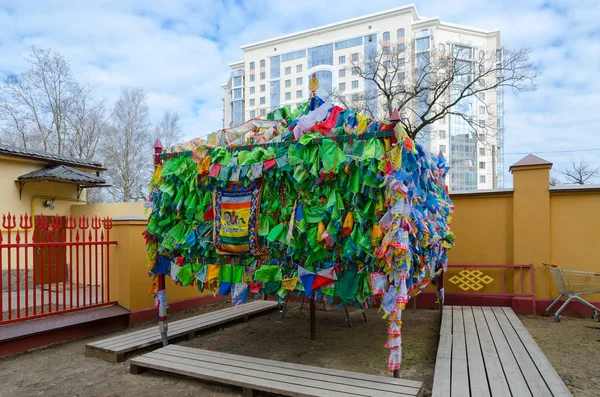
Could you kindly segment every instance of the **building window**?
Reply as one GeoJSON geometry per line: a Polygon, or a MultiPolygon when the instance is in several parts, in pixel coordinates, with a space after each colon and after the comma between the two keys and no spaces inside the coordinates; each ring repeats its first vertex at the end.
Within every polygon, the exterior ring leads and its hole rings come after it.
{"type": "Polygon", "coordinates": [[[265,104],[266,102],[266,97],[262,96],[264,97],[260,97],[260,104],[265,104]]]}
{"type": "Polygon", "coordinates": [[[357,62],[359,58],[359,54],[358,53],[355,53],[351,54],[351,61],[356,62],[357,62]]]}
{"type": "Polygon", "coordinates": [[[346,62],[346,57],[344,56],[339,56],[338,59],[338,63],[341,64],[345,64],[346,62]]]}
{"type": "Polygon", "coordinates": [[[280,56],[272,56],[274,57],[270,57],[270,77],[271,79],[280,77],[280,56]]]}
{"type": "Polygon", "coordinates": [[[260,92],[265,92],[266,90],[266,86],[265,84],[261,84],[260,87],[260,92]]]}
{"type": "Polygon", "coordinates": [[[473,57],[473,50],[471,47],[459,45],[454,45],[453,49],[454,51],[454,56],[455,58],[466,59],[472,59],[473,57]]]}
{"type": "Polygon", "coordinates": [[[480,79],[479,80],[479,85],[483,87],[485,86],[485,80],[486,79],[482,78],[480,79]]]}
{"type": "Polygon", "coordinates": [[[250,82],[254,82],[255,80],[255,74],[250,74],[250,82]]]}
{"type": "Polygon", "coordinates": [[[281,61],[284,62],[292,60],[301,58],[306,57],[306,50],[300,50],[291,53],[283,54],[281,56],[281,61]]]}
{"type": "Polygon", "coordinates": [[[353,82],[352,80],[352,89],[358,89],[359,84],[358,80],[354,80],[353,82]]]}
{"type": "Polygon", "coordinates": [[[440,139],[445,139],[446,137],[446,131],[442,130],[441,131],[440,129],[439,134],[440,139]]]}
{"type": "Polygon", "coordinates": [[[359,95],[357,94],[352,94],[352,96],[351,97],[353,101],[355,101],[359,100],[359,95]]]}
{"type": "Polygon", "coordinates": [[[383,41],[389,41],[390,39],[390,32],[384,32],[383,35],[383,41]]]}
{"type": "Polygon", "coordinates": [[[285,70],[285,74],[287,75],[291,74],[291,67],[286,67],[285,70]]]}
{"type": "Polygon", "coordinates": [[[479,125],[481,128],[485,128],[486,127],[485,120],[479,120],[479,125]]]}
{"type": "Polygon", "coordinates": [[[345,69],[340,69],[338,72],[338,77],[341,78],[345,77],[345,69]]]}
{"type": "Polygon", "coordinates": [[[481,156],[485,156],[486,153],[485,148],[481,147],[483,148],[479,148],[479,153],[481,156]]]}
{"type": "Polygon", "coordinates": [[[255,70],[255,62],[250,62],[249,69],[251,70],[255,70]]]}
{"type": "Polygon", "coordinates": [[[486,176],[484,175],[480,175],[479,178],[479,182],[482,184],[486,183],[486,176]]]}
{"type": "Polygon", "coordinates": [[[346,98],[344,95],[339,95],[338,98],[339,102],[344,103],[346,98]]]}
{"type": "Polygon", "coordinates": [[[346,87],[346,83],[339,83],[339,90],[340,92],[345,91],[346,87]]]}
{"type": "Polygon", "coordinates": [[[357,67],[352,67],[352,75],[354,76],[359,75],[359,68],[357,67]]]}
{"type": "Polygon", "coordinates": [[[446,145],[439,145],[439,148],[440,152],[445,154],[446,152],[446,145]]]}
{"type": "Polygon", "coordinates": [[[479,169],[481,170],[485,170],[486,168],[486,163],[484,162],[479,162],[479,169]]]}
{"type": "Polygon", "coordinates": [[[286,81],[285,79],[285,88],[287,88],[291,87],[291,79],[287,79],[286,81]]]}
{"type": "Polygon", "coordinates": [[[255,99],[253,98],[252,97],[249,101],[249,105],[251,106],[255,106],[255,99]]]}
{"type": "Polygon", "coordinates": [[[403,52],[405,49],[405,43],[399,43],[398,45],[397,43],[397,48],[398,52],[403,52]]]}
{"type": "Polygon", "coordinates": [[[482,50],[480,50],[479,53],[479,59],[482,60],[485,58],[485,52],[482,50]]]}
{"type": "Polygon", "coordinates": [[[242,97],[242,88],[237,88],[233,90],[233,99],[241,99],[242,97]]]}
{"type": "Polygon", "coordinates": [[[339,50],[352,47],[358,46],[363,44],[362,37],[357,37],[359,38],[355,38],[341,41],[335,43],[335,50],[339,50]]]}
{"type": "Polygon", "coordinates": [[[263,68],[265,67],[266,63],[264,59],[260,61],[260,67],[263,68]]]}
{"type": "Polygon", "coordinates": [[[400,67],[404,67],[405,65],[405,58],[400,58],[399,61],[399,65],[400,67]]]}
{"type": "Polygon", "coordinates": [[[365,36],[365,40],[370,43],[374,41],[375,39],[375,35],[373,34],[371,35],[369,35],[365,36]]]}
{"type": "Polygon", "coordinates": [[[387,45],[382,47],[382,54],[389,54],[390,50],[390,47],[387,45]]]}
{"type": "Polygon", "coordinates": [[[296,77],[296,85],[302,85],[303,83],[303,79],[302,77],[298,77],[297,79],[296,77]]]}
{"type": "Polygon", "coordinates": [[[285,99],[286,101],[290,101],[291,99],[291,92],[286,92],[285,95],[285,99]]]}
{"type": "Polygon", "coordinates": [[[405,32],[403,28],[401,28],[397,30],[397,38],[399,39],[403,39],[405,35],[405,32]]]}
{"type": "Polygon", "coordinates": [[[439,50],[440,54],[444,54],[445,52],[445,45],[443,44],[439,44],[439,50]]]}
{"type": "Polygon", "coordinates": [[[391,67],[391,61],[387,60],[385,62],[384,60],[383,66],[387,69],[389,70],[391,67]]]}
{"type": "Polygon", "coordinates": [[[296,93],[296,98],[302,98],[303,94],[302,96],[302,90],[297,90],[296,93]]]}
{"type": "Polygon", "coordinates": [[[250,88],[249,86],[249,92],[250,94],[254,94],[255,92],[255,86],[251,86],[250,88]]]}
{"type": "Polygon", "coordinates": [[[256,116],[256,112],[253,110],[249,112],[250,118],[254,118],[256,116]]]}
{"type": "Polygon", "coordinates": [[[485,114],[485,106],[479,106],[479,114],[485,114]]]}
{"type": "Polygon", "coordinates": [[[233,78],[233,85],[234,87],[238,87],[242,85],[242,78],[241,76],[237,76],[233,78]]]}
{"type": "Polygon", "coordinates": [[[303,69],[303,68],[302,64],[298,64],[300,65],[296,65],[296,71],[297,73],[301,73],[303,69]]]}
{"type": "Polygon", "coordinates": [[[260,111],[260,115],[263,116],[266,114],[266,110],[265,109],[261,109],[260,111]]]}
{"type": "Polygon", "coordinates": [[[265,72],[261,72],[260,75],[260,79],[263,80],[266,78],[266,74],[265,72]]]}
{"type": "Polygon", "coordinates": [[[308,49],[308,69],[321,65],[333,65],[333,44],[328,44],[308,49]]]}
{"type": "Polygon", "coordinates": [[[445,117],[442,117],[439,121],[440,125],[444,125],[446,124],[446,120],[445,117]]]}
{"type": "Polygon", "coordinates": [[[416,40],[416,51],[419,52],[428,51],[430,47],[430,37],[424,37],[416,40]]]}
{"type": "Polygon", "coordinates": [[[479,94],[479,98],[481,101],[485,101],[485,94],[484,92],[480,92],[479,94]]]}
{"type": "Polygon", "coordinates": [[[390,74],[386,74],[388,75],[385,75],[385,83],[389,84],[390,82],[391,84],[392,76],[390,74]]]}

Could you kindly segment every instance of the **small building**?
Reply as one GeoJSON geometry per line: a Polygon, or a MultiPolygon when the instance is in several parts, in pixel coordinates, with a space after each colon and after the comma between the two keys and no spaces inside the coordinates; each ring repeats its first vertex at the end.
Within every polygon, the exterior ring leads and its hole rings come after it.
{"type": "Polygon", "coordinates": [[[18,215],[27,213],[33,216],[39,214],[66,216],[71,214],[71,205],[78,203],[85,203],[85,189],[89,188],[106,187],[106,181],[100,174],[107,169],[101,163],[91,160],[78,159],[34,150],[4,145],[0,145],[0,188],[2,192],[2,200],[0,200],[0,214],[12,213],[18,215]]]}

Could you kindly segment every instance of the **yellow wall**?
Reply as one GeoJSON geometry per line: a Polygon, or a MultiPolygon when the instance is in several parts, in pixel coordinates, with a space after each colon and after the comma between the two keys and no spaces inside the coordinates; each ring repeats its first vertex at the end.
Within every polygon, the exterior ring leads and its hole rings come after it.
{"type": "MultiPolygon", "coordinates": [[[[142,233],[148,224],[146,220],[115,220],[113,229],[111,231],[111,239],[118,241],[118,246],[112,248],[110,277],[111,283],[111,300],[118,301],[120,305],[132,311],[154,307],[153,297],[147,293],[152,286],[152,279],[147,276],[146,247],[142,233]]],[[[169,302],[196,297],[201,295],[195,286],[186,287],[176,286],[169,276],[165,277],[166,282],[167,298],[169,302]]]]}
{"type": "MultiPolygon", "coordinates": [[[[600,272],[600,242],[597,232],[600,226],[600,190],[590,191],[573,190],[569,192],[553,191],[550,195],[550,249],[551,263],[577,270],[596,272],[600,272]]],[[[551,279],[546,278],[547,286],[553,296],[557,295],[556,287],[551,279]]],[[[600,302],[600,294],[584,298],[600,302]]],[[[600,289],[597,283],[596,289],[600,289]]]]}

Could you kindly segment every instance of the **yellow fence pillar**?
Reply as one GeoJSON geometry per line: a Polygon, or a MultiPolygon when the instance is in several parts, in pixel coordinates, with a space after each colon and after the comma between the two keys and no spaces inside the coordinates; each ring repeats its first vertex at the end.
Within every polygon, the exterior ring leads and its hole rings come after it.
{"type": "MultiPolygon", "coordinates": [[[[148,275],[145,240],[142,234],[148,224],[147,218],[136,216],[113,217],[113,228],[110,235],[111,240],[117,240],[118,246],[111,248],[110,287],[111,300],[116,301],[125,308],[132,311],[154,308],[154,297],[148,292],[152,286],[152,280],[148,275]]],[[[176,285],[168,275],[166,279],[167,301],[171,302],[198,297],[201,295],[195,286],[183,287],[176,285]]]]}
{"type": "MultiPolygon", "coordinates": [[[[535,280],[536,298],[541,299],[551,298],[546,270],[542,263],[549,263],[551,254],[550,243],[550,198],[549,189],[550,171],[552,163],[530,154],[510,167],[513,178],[514,199],[513,203],[514,245],[514,264],[533,264],[535,271],[535,280]]],[[[515,273],[515,292],[520,292],[520,283],[515,273]]],[[[526,279],[524,284],[529,285],[526,279]]]]}

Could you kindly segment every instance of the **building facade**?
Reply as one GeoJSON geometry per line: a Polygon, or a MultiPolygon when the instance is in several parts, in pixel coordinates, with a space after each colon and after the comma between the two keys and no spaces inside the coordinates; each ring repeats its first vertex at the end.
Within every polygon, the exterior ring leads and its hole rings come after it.
{"type": "MultiPolygon", "coordinates": [[[[294,108],[309,99],[308,81],[313,72],[318,77],[320,86],[316,94],[324,98],[334,91],[349,99],[368,98],[376,88],[374,82],[360,78],[352,63],[387,46],[394,45],[400,50],[410,46],[416,69],[421,55],[437,51],[451,51],[475,66],[481,54],[497,53],[501,56],[500,32],[482,30],[441,22],[439,18],[426,18],[419,16],[414,4],[271,39],[243,46],[244,60],[230,64],[232,71],[229,81],[224,85],[223,128],[231,127],[253,118],[265,117],[267,113],[285,105],[294,108]]],[[[448,182],[453,191],[499,188],[503,186],[503,91],[499,89],[488,91],[479,96],[460,101],[461,112],[480,125],[493,124],[492,134],[489,127],[478,131],[462,117],[450,115],[426,127],[420,134],[419,142],[433,152],[442,152],[449,161],[452,169],[448,182]]],[[[379,102],[379,116],[385,116],[383,104],[379,102]]]]}

